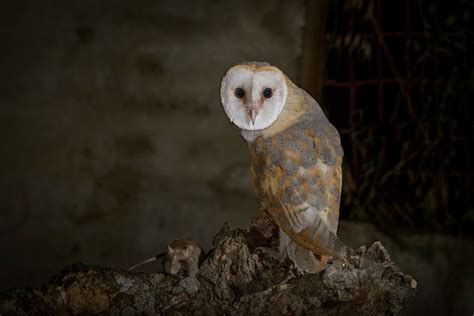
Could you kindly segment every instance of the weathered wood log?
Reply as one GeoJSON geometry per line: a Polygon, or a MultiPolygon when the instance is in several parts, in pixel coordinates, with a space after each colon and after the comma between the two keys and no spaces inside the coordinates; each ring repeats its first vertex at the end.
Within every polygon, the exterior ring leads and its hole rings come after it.
{"type": "Polygon", "coordinates": [[[0,315],[77,315],[102,314],[106,315],[167,314],[199,314],[258,315],[301,314],[347,315],[356,314],[368,315],[396,314],[416,292],[416,281],[410,276],[401,272],[394,264],[380,242],[374,243],[370,248],[362,247],[356,250],[349,250],[347,262],[334,258],[325,270],[317,274],[299,274],[288,261],[281,263],[275,254],[278,230],[263,212],[254,219],[248,230],[235,229],[231,230],[225,225],[215,237],[212,248],[200,266],[190,267],[188,273],[176,276],[159,273],[130,272],[123,270],[78,264],[67,267],[53,278],[49,284],[39,289],[26,288],[9,290],[0,295],[0,315]]]}

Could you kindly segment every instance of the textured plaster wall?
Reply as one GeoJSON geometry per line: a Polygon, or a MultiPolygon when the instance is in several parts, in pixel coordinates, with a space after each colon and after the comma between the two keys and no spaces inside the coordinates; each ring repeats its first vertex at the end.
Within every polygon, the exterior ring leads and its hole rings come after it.
{"type": "Polygon", "coordinates": [[[175,1],[56,1],[21,1],[2,7],[0,14],[0,173],[0,288],[41,284],[65,264],[79,262],[125,267],[160,251],[174,238],[194,238],[204,245],[209,245],[213,234],[225,222],[242,227],[257,209],[248,174],[248,152],[245,144],[231,127],[221,109],[218,93],[221,77],[229,66],[243,60],[265,60],[278,66],[298,82],[305,13],[303,1],[175,1]]]}

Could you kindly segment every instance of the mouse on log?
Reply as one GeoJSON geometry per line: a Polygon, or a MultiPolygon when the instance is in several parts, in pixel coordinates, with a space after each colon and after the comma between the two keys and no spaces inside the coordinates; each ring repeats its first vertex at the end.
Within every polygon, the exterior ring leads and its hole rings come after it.
{"type": "Polygon", "coordinates": [[[168,274],[174,275],[181,274],[189,274],[192,272],[197,270],[204,257],[204,252],[200,246],[198,245],[196,241],[189,239],[183,239],[179,240],[176,240],[169,244],[166,251],[145,260],[129,268],[129,272],[147,263],[159,260],[159,259],[163,258],[164,271],[168,274]]]}

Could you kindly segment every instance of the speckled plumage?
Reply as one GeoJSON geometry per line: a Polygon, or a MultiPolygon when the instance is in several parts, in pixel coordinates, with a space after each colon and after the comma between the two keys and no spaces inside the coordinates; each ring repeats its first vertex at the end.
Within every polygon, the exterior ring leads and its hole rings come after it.
{"type": "MultiPolygon", "coordinates": [[[[254,131],[242,130],[243,137],[248,141],[251,157],[251,172],[256,193],[266,211],[271,215],[280,228],[280,251],[287,254],[292,261],[301,269],[312,274],[323,269],[329,256],[344,257],[346,248],[336,235],[338,223],[340,197],[342,181],[341,167],[343,153],[338,132],[329,122],[318,104],[311,96],[295,85],[285,76],[288,93],[283,109],[276,120],[267,128],[254,131]]],[[[279,69],[267,65],[249,64],[257,71],[261,67],[279,69]]]]}

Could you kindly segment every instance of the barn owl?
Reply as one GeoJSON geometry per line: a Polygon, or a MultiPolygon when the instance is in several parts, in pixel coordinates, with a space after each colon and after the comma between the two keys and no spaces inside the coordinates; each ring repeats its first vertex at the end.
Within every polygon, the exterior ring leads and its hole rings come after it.
{"type": "Polygon", "coordinates": [[[280,253],[285,259],[287,255],[298,269],[308,273],[315,273],[324,269],[330,256],[345,258],[346,247],[336,235],[338,223],[341,186],[341,168],[343,152],[337,130],[329,122],[317,102],[307,93],[298,87],[279,69],[267,63],[257,62],[248,62],[231,67],[226,73],[221,84],[221,100],[225,113],[233,124],[241,130],[241,134],[248,143],[251,159],[251,172],[256,193],[262,205],[280,228],[280,253]]]}

